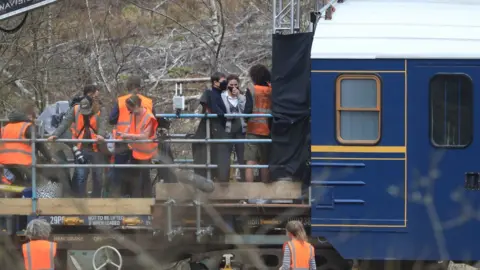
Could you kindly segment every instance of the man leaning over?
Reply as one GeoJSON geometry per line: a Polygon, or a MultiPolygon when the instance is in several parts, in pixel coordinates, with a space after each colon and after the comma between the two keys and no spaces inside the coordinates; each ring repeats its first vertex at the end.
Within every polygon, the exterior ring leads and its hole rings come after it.
{"type": "MultiPolygon", "coordinates": [[[[32,150],[32,146],[30,142],[0,142],[0,164],[5,165],[12,172],[15,177],[16,184],[23,186],[31,186],[31,178],[32,150]]],[[[14,111],[8,115],[8,123],[1,129],[1,139],[31,139],[33,131],[35,127],[33,121],[35,118],[35,106],[33,102],[28,102],[21,111],[14,111]]],[[[45,158],[49,162],[53,161],[50,153],[43,143],[36,143],[35,147],[45,158]]],[[[40,139],[40,133],[35,136],[40,139]]]]}
{"type": "MultiPolygon", "coordinates": [[[[69,111],[59,126],[48,140],[53,141],[73,124],[74,127],[72,137],[74,139],[92,139],[98,142],[103,142],[106,131],[106,113],[102,107],[101,109],[98,100],[86,96],[80,103],[74,106],[74,109],[69,111]]],[[[99,150],[99,143],[84,142],[82,143],[77,143],[76,147],[81,150],[85,160],[75,159],[76,164],[88,163],[97,164],[105,164],[103,155],[99,150]]],[[[91,168],[75,168],[74,178],[72,185],[74,194],[80,197],[86,197],[86,182],[91,168]]],[[[92,168],[92,174],[93,186],[92,197],[97,198],[101,197],[103,173],[103,168],[92,168]]]]}

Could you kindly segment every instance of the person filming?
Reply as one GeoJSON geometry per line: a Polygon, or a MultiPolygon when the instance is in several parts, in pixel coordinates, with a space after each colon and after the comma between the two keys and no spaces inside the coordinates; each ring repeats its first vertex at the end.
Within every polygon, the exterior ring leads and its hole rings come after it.
{"type": "MultiPolygon", "coordinates": [[[[80,103],[74,106],[73,110],[70,110],[59,126],[48,140],[52,141],[58,138],[66,130],[73,125],[72,139],[92,139],[98,141],[94,143],[88,142],[76,143],[73,148],[76,164],[84,164],[88,163],[97,164],[105,164],[103,155],[99,150],[99,143],[104,142],[105,126],[105,113],[100,111],[100,106],[97,100],[87,96],[80,101],[80,103]]],[[[79,197],[86,197],[86,184],[90,168],[75,168],[74,177],[72,185],[72,190],[75,195],[79,197]]],[[[92,197],[97,198],[101,197],[103,173],[103,168],[92,168],[93,178],[93,184],[92,197]]]]}

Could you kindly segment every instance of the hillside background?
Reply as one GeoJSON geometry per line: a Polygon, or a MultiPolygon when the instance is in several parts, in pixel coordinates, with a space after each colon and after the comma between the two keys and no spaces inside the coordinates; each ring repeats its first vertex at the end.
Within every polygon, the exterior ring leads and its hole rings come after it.
{"type": "MultiPolygon", "coordinates": [[[[26,99],[34,99],[40,112],[48,104],[61,100],[68,100],[75,94],[80,92],[85,84],[96,83],[102,86],[102,101],[109,109],[117,95],[125,92],[124,83],[128,75],[140,75],[145,79],[145,92],[155,99],[157,112],[172,113],[171,100],[175,87],[174,83],[162,81],[167,79],[209,77],[214,70],[246,76],[250,66],[258,63],[271,64],[272,1],[251,0],[60,0],[55,4],[30,12],[24,26],[15,34],[0,33],[0,114],[3,118],[7,113],[16,108],[26,99]]],[[[183,83],[184,93],[187,97],[189,111],[194,111],[198,106],[197,99],[208,83],[183,83]]],[[[171,133],[192,133],[198,121],[191,120],[174,120],[171,133]]],[[[15,27],[22,19],[23,15],[0,23],[3,28],[15,27]]],[[[302,8],[306,23],[311,6],[305,1],[302,8]]],[[[241,86],[246,88],[248,81],[244,80],[241,86]]]]}

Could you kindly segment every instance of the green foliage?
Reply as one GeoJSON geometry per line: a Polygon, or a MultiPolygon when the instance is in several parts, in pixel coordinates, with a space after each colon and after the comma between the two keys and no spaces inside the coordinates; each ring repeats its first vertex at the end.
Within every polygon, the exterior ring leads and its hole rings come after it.
{"type": "Polygon", "coordinates": [[[190,67],[174,67],[168,70],[168,75],[172,78],[181,78],[185,77],[193,72],[192,68],[190,67]]]}

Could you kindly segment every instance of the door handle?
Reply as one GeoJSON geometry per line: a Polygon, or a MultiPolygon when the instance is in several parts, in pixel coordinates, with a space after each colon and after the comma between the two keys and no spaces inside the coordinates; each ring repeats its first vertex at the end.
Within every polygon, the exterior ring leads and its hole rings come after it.
{"type": "Polygon", "coordinates": [[[480,173],[476,172],[469,172],[465,173],[465,184],[464,186],[466,190],[480,190],[480,173]]]}

